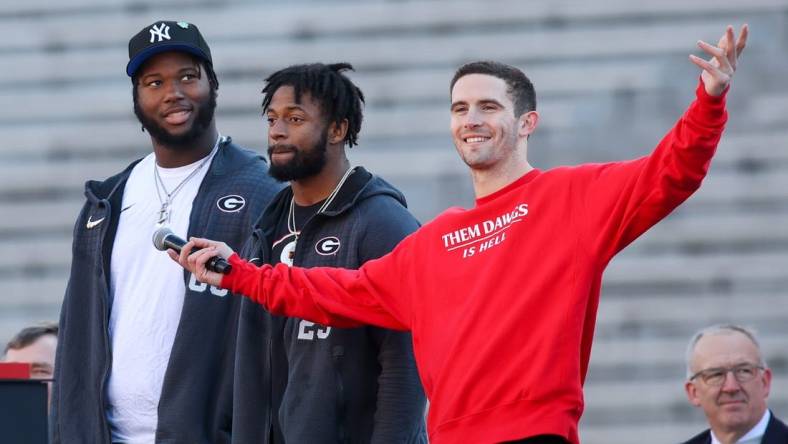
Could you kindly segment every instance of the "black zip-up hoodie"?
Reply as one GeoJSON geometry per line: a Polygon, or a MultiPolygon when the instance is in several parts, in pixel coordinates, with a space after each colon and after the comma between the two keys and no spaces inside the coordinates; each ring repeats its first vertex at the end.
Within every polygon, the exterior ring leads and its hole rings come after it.
{"type": "MultiPolygon", "coordinates": [[[[101,182],[88,180],[85,190],[86,202],[75,224],[70,277],[60,315],[60,330],[53,386],[50,427],[52,443],[110,443],[110,433],[105,414],[105,384],[108,379],[112,356],[108,331],[108,321],[112,303],[109,291],[110,260],[125,184],[136,161],[119,174],[101,182]]],[[[157,443],[215,444],[230,442],[233,370],[239,299],[226,296],[227,292],[190,280],[190,273],[184,272],[186,291],[181,317],[164,380],[158,410],[157,443]]],[[[239,247],[249,236],[254,220],[281,187],[268,174],[266,161],[255,153],[239,148],[226,138],[222,142],[193,202],[188,235],[217,239],[239,247]]]]}
{"type": "MultiPolygon", "coordinates": [[[[273,316],[248,299],[243,298],[239,327],[235,374],[233,421],[233,443],[240,443],[282,443],[427,443],[424,424],[425,398],[415,365],[410,334],[371,327],[347,329],[329,328],[298,319],[273,316]]],[[[388,253],[406,236],[418,228],[418,223],[407,210],[405,200],[401,193],[381,178],[375,177],[361,167],[357,167],[325,210],[313,216],[300,230],[293,265],[304,267],[326,266],[356,268],[365,262],[388,253]]],[[[289,187],[280,192],[258,222],[242,254],[257,263],[270,263],[271,245],[278,224],[288,213],[293,191],[289,187]]]]}

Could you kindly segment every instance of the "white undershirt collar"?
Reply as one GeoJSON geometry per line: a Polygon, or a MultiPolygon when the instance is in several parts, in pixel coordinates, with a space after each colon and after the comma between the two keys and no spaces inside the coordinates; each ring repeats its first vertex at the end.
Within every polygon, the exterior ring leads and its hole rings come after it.
{"type": "MultiPolygon", "coordinates": [[[[747,433],[738,440],[736,444],[749,444],[749,442],[760,443],[761,439],[765,433],[770,419],[770,411],[767,409],[759,422],[747,433]]],[[[713,431],[711,431],[711,444],[721,444],[715,435],[713,431]]]]}

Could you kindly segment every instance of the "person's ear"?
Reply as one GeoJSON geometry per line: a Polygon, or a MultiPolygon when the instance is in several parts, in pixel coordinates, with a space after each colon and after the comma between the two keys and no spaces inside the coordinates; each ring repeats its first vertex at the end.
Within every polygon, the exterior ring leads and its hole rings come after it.
{"type": "Polygon", "coordinates": [[[348,119],[344,119],[337,124],[336,122],[332,122],[329,126],[329,131],[328,135],[329,140],[329,144],[333,145],[343,143],[348,131],[348,119]]]}
{"type": "Polygon", "coordinates": [[[772,378],[772,373],[770,369],[769,368],[765,368],[762,372],[762,376],[761,376],[763,384],[764,384],[764,397],[767,399],[770,391],[771,382],[772,378]]]}
{"type": "Polygon", "coordinates": [[[696,407],[700,407],[701,405],[700,397],[698,393],[697,388],[692,381],[685,381],[685,392],[690,403],[696,407]]]}
{"type": "Polygon", "coordinates": [[[527,137],[532,134],[535,130],[538,124],[539,120],[539,114],[535,111],[530,111],[521,115],[518,121],[518,137],[527,137]]]}

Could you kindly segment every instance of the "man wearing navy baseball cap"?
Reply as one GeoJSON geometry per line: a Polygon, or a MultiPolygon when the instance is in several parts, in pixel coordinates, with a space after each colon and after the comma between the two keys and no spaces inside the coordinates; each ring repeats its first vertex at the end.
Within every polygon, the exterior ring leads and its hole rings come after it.
{"type": "Polygon", "coordinates": [[[213,65],[210,49],[196,26],[186,22],[161,21],[143,29],[134,36],[129,42],[129,60],[126,70],[128,76],[132,78],[145,61],[154,55],[164,52],[173,51],[182,51],[196,56],[209,65],[213,65]]]}
{"type": "Polygon", "coordinates": [[[226,297],[227,291],[199,283],[152,246],[152,234],[165,226],[181,237],[216,236],[238,247],[250,236],[251,225],[280,187],[267,173],[268,167],[262,156],[237,146],[218,132],[214,116],[218,86],[210,49],[195,25],[180,21],[158,21],[142,29],[129,41],[126,74],[131,78],[134,112],[153,143],[151,153],[105,181],[87,181],[85,193],[87,200],[75,225],[71,274],[61,312],[51,423],[52,443],[114,443],[149,442],[184,443],[224,443],[230,441],[233,369],[239,299],[226,297]]]}

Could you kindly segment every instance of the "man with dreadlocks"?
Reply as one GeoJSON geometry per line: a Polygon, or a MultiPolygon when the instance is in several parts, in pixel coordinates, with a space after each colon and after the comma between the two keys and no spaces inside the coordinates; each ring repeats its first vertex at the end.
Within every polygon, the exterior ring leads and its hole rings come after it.
{"type": "MultiPolygon", "coordinates": [[[[235,372],[233,441],[240,443],[426,443],[424,420],[425,399],[415,366],[410,334],[375,327],[331,328],[302,319],[273,316],[251,300],[242,301],[235,372]]],[[[269,126],[268,136],[271,177],[291,184],[276,196],[255,227],[244,254],[256,263],[355,268],[392,250],[397,243],[419,226],[407,209],[404,197],[398,190],[361,167],[351,167],[344,149],[356,145],[362,121],[363,92],[342,73],[353,68],[348,63],[318,64],[290,66],[269,76],[263,92],[265,96],[262,106],[269,126]]]]}

